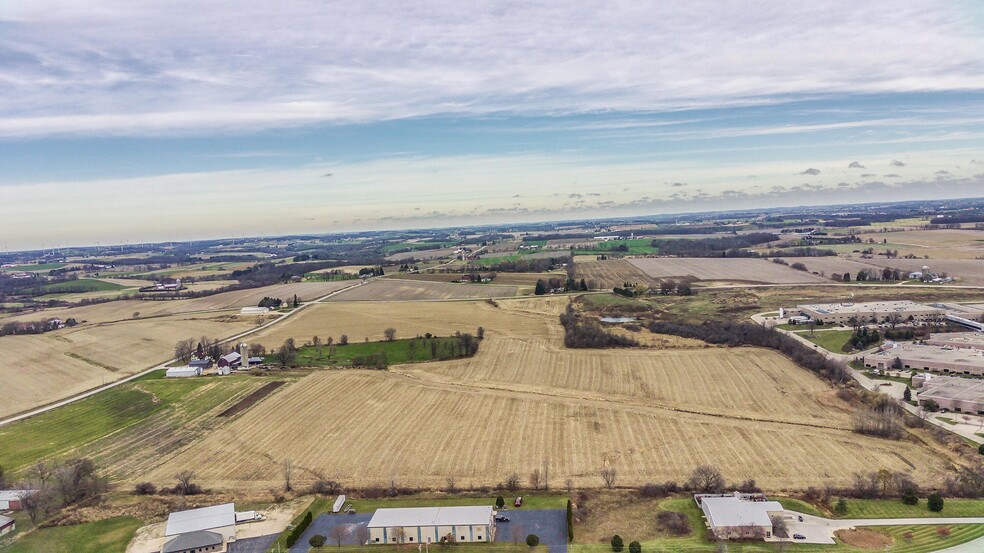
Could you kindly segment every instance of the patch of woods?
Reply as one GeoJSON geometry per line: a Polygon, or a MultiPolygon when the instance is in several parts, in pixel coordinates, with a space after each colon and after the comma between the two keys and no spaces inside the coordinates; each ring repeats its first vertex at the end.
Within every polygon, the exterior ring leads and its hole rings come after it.
{"type": "Polygon", "coordinates": [[[569,348],[595,348],[638,347],[640,343],[629,337],[611,333],[604,329],[595,319],[585,317],[576,311],[573,306],[568,305],[564,313],[560,315],[560,322],[564,329],[564,345],[569,348]]]}
{"type": "MultiPolygon", "coordinates": [[[[22,506],[32,522],[44,526],[57,526],[67,521],[68,517],[62,511],[68,507],[93,505],[100,502],[102,494],[107,490],[108,482],[106,478],[99,475],[95,464],[89,458],[73,458],[59,463],[37,462],[27,470],[25,480],[16,484],[19,489],[33,490],[33,493],[21,497],[22,506]]],[[[2,467],[0,467],[0,488],[5,488],[7,484],[2,467]]]]}
{"type": "Polygon", "coordinates": [[[779,236],[772,233],[755,232],[746,234],[738,234],[730,236],[695,239],[655,239],[651,241],[652,247],[657,249],[660,255],[666,256],[689,257],[760,257],[758,253],[746,250],[744,248],[778,240],[779,236]]]}
{"type": "Polygon", "coordinates": [[[393,328],[384,329],[385,341],[378,342],[350,343],[348,336],[343,334],[336,344],[333,337],[322,338],[317,336],[298,348],[295,338],[289,338],[265,360],[284,366],[349,366],[357,368],[385,369],[393,362],[411,362],[454,359],[475,356],[485,332],[483,327],[478,327],[476,334],[457,332],[453,336],[442,337],[427,333],[408,339],[396,340],[397,331],[393,328]]]}

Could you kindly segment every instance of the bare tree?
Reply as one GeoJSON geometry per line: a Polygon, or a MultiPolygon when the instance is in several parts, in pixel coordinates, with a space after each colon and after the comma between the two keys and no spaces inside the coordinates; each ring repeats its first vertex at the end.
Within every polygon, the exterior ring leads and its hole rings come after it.
{"type": "Polygon", "coordinates": [[[403,544],[406,536],[406,530],[402,527],[393,528],[393,530],[391,534],[396,540],[398,544],[403,544]]]}
{"type": "Polygon", "coordinates": [[[387,341],[392,341],[395,339],[396,335],[396,329],[391,327],[384,329],[384,336],[387,341]]]}
{"type": "Polygon", "coordinates": [[[355,532],[356,540],[358,541],[359,545],[363,545],[367,544],[370,538],[370,532],[367,526],[359,524],[356,528],[355,532]]]}
{"type": "Polygon", "coordinates": [[[522,525],[515,522],[511,530],[511,536],[513,544],[517,544],[526,539],[524,535],[525,531],[522,525]]]}
{"type": "Polygon", "coordinates": [[[452,494],[457,493],[458,490],[456,484],[456,480],[453,474],[447,477],[446,481],[447,485],[446,488],[446,492],[452,494]]]}
{"type": "Polygon", "coordinates": [[[41,487],[45,487],[46,486],[51,475],[52,469],[42,460],[38,460],[29,470],[30,476],[38,481],[41,487]]]}
{"type": "Polygon", "coordinates": [[[520,480],[518,473],[514,472],[508,476],[505,483],[506,488],[510,491],[514,491],[519,488],[520,480]]]}
{"type": "Polygon", "coordinates": [[[535,490],[539,490],[541,485],[541,471],[537,468],[532,471],[529,477],[529,483],[531,487],[535,490]]]}
{"type": "Polygon", "coordinates": [[[312,345],[315,349],[319,358],[322,356],[323,348],[321,340],[319,336],[314,336],[312,340],[312,345]]]}
{"type": "Polygon", "coordinates": [[[600,472],[606,487],[610,489],[614,487],[617,479],[617,470],[613,467],[603,467],[600,472]]]}
{"type": "Polygon", "coordinates": [[[718,469],[710,465],[702,465],[695,468],[691,474],[688,484],[691,490],[703,493],[720,493],[725,488],[725,481],[723,476],[718,469]]]}
{"type": "Polygon", "coordinates": [[[573,492],[574,486],[575,484],[573,479],[568,477],[565,481],[565,486],[568,493],[569,494],[573,492]]]}
{"type": "Polygon", "coordinates": [[[329,536],[332,540],[336,542],[336,546],[340,547],[341,542],[350,531],[349,525],[345,524],[337,524],[332,527],[329,532],[329,536]]]}
{"type": "Polygon", "coordinates": [[[288,492],[293,491],[292,484],[292,474],[294,466],[292,459],[288,458],[282,462],[281,467],[281,472],[283,476],[284,480],[284,490],[288,492]]]}
{"type": "Polygon", "coordinates": [[[178,492],[182,495],[186,495],[191,490],[192,480],[195,474],[193,471],[186,470],[178,473],[174,476],[178,481],[178,492]]]}
{"type": "Polygon", "coordinates": [[[175,346],[174,352],[175,358],[185,363],[189,362],[195,351],[195,347],[196,345],[194,339],[190,338],[184,340],[178,341],[175,346]]]}

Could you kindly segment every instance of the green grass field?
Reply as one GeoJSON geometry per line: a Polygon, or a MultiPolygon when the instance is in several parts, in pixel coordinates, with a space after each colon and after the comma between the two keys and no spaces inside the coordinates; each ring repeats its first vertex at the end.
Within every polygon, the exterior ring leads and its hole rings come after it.
{"type": "Polygon", "coordinates": [[[384,255],[388,255],[394,252],[401,251],[423,251],[441,249],[453,246],[455,242],[421,242],[417,243],[401,242],[403,243],[390,244],[383,246],[380,250],[384,255]]]}
{"type": "Polygon", "coordinates": [[[644,304],[638,300],[619,295],[612,293],[607,294],[590,294],[582,296],[582,300],[587,306],[592,307],[625,306],[640,306],[644,304]]]}
{"type": "Polygon", "coordinates": [[[0,427],[0,465],[10,472],[20,470],[40,459],[64,454],[102,437],[142,421],[159,412],[180,404],[180,417],[191,419],[201,415],[236,394],[260,381],[253,377],[242,375],[222,377],[223,385],[210,388],[207,393],[196,394],[193,402],[180,401],[204,385],[215,382],[214,378],[176,379],[162,379],[163,371],[158,371],[144,378],[100,393],[88,398],[16,423],[0,427]]]}
{"type": "MultiPolygon", "coordinates": [[[[391,341],[352,343],[342,345],[324,346],[320,351],[312,346],[298,348],[295,364],[299,366],[352,366],[355,359],[359,357],[365,358],[372,355],[384,355],[388,364],[414,363],[442,359],[450,359],[465,356],[456,337],[436,337],[430,338],[399,339],[391,341]]],[[[275,353],[265,356],[265,363],[275,364],[279,362],[275,353]]]]}
{"type": "Polygon", "coordinates": [[[880,500],[846,499],[848,507],[848,513],[843,517],[837,518],[900,518],[947,517],[979,517],[984,516],[984,499],[945,499],[943,512],[935,513],[928,510],[925,499],[921,498],[918,504],[913,506],[907,505],[898,500],[880,500]]]}
{"type": "Polygon", "coordinates": [[[843,347],[848,343],[854,331],[848,330],[818,330],[812,333],[809,330],[796,332],[797,334],[815,344],[831,352],[838,353],[844,353],[843,347]]]}
{"type": "Polygon", "coordinates": [[[116,517],[97,522],[48,528],[40,528],[18,539],[11,545],[3,549],[4,553],[124,553],[135,532],[145,523],[133,517],[116,517]]]}
{"type": "Polygon", "coordinates": [[[77,279],[46,285],[42,287],[44,294],[71,293],[113,291],[129,288],[128,287],[118,284],[101,280],[93,279],[77,279]]]}

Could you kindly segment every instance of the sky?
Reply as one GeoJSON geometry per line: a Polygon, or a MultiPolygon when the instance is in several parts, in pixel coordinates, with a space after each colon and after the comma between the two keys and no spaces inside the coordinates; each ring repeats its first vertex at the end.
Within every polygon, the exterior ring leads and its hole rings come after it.
{"type": "Polygon", "coordinates": [[[293,1],[3,0],[0,4],[0,247],[11,250],[61,246],[467,225],[770,207],[984,196],[984,3],[973,1],[652,1],[481,2],[293,1]]]}

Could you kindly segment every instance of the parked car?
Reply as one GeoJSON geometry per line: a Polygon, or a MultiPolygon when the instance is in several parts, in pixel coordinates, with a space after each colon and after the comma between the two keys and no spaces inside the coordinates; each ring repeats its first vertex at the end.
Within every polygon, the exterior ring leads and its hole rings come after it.
{"type": "Polygon", "coordinates": [[[522,496],[518,496],[515,500],[514,505],[516,507],[521,507],[522,505],[522,496]]]}
{"type": "Polygon", "coordinates": [[[794,534],[793,537],[796,540],[805,540],[806,538],[804,535],[800,534],[796,533],[798,534],[794,534]]]}
{"type": "Polygon", "coordinates": [[[497,515],[494,519],[498,522],[509,522],[510,520],[507,516],[501,515],[497,515]]]}
{"type": "Polygon", "coordinates": [[[804,520],[804,517],[801,515],[798,516],[798,521],[801,522],[805,521],[804,520]]]}

